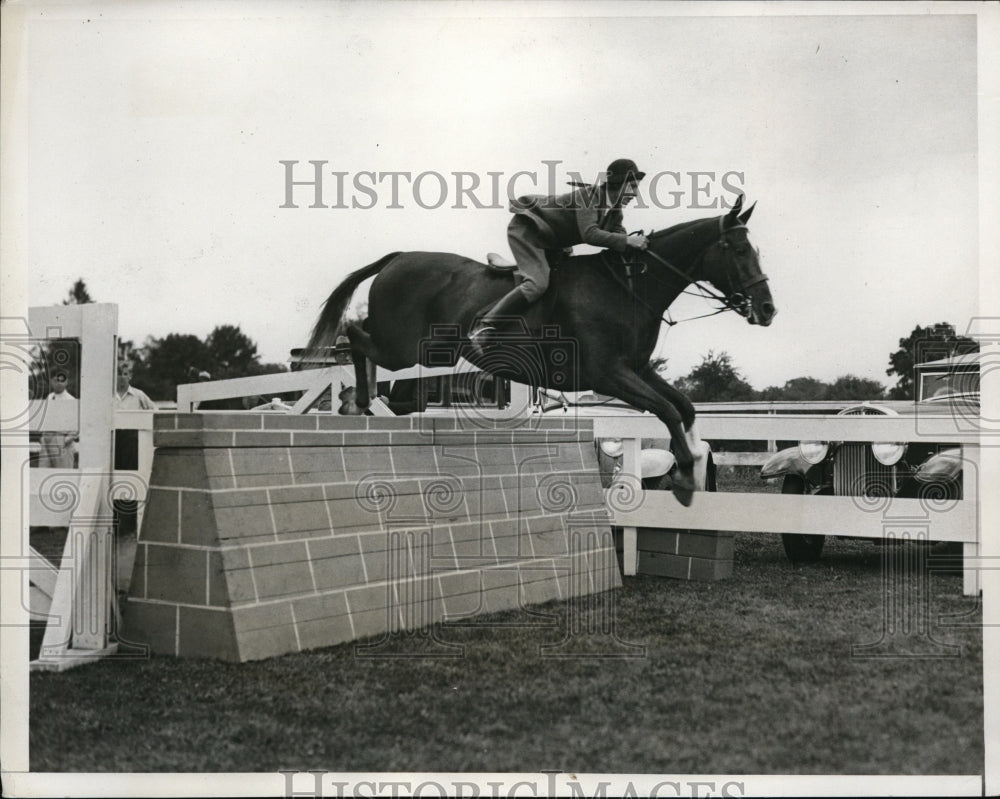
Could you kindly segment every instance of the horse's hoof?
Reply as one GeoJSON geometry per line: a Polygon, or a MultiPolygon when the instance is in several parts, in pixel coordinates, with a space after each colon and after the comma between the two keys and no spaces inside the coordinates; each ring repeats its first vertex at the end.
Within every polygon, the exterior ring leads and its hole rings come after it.
{"type": "Polygon", "coordinates": [[[688,507],[692,504],[694,492],[690,490],[680,488],[674,485],[673,492],[675,497],[684,507],[688,507]]]}
{"type": "Polygon", "coordinates": [[[692,474],[682,472],[678,472],[673,479],[672,491],[675,497],[683,506],[687,507],[691,505],[693,500],[693,495],[696,488],[695,482],[692,474]]]}

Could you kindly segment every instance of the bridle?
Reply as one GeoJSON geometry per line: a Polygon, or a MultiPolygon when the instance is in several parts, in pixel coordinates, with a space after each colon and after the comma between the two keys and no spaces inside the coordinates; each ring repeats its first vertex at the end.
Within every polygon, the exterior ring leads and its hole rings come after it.
{"type": "MultiPolygon", "coordinates": [[[[639,259],[649,256],[685,282],[682,292],[717,301],[721,307],[712,313],[691,318],[695,319],[714,315],[728,311],[733,311],[745,318],[749,318],[751,314],[751,301],[747,293],[750,288],[768,281],[768,277],[763,272],[746,281],[740,280],[738,266],[735,261],[735,255],[730,258],[731,269],[725,269],[729,289],[728,293],[722,294],[713,288],[692,279],[691,275],[682,271],[656,253],[648,249],[643,251],[639,259]],[[686,287],[693,283],[699,292],[687,292],[686,287]]],[[[736,230],[748,230],[746,225],[737,225],[725,228],[725,216],[719,216],[719,239],[704,248],[695,259],[695,270],[703,261],[705,256],[712,246],[718,245],[723,252],[728,254],[732,246],[725,236],[728,232],[736,230]]],[[[665,284],[645,269],[644,263],[642,272],[655,281],[665,284]]],[[[652,238],[656,235],[652,230],[646,238],[652,238]]],[[[670,325],[676,324],[676,321],[664,319],[670,325]]]]}

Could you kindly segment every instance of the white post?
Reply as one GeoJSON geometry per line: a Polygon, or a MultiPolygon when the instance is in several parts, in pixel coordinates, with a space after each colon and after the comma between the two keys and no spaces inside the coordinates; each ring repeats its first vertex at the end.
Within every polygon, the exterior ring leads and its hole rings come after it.
{"type": "MultiPolygon", "coordinates": [[[[616,482],[625,483],[622,489],[625,496],[635,496],[634,506],[638,506],[642,495],[641,470],[641,438],[623,438],[622,469],[618,476],[616,482]]],[[[637,575],[638,563],[637,538],[637,527],[623,527],[623,571],[626,576],[637,575]]]]}

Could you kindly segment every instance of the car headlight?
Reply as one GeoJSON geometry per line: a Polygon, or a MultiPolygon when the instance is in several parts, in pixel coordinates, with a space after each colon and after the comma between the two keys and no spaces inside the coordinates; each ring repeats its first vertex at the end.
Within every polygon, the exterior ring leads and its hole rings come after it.
{"type": "Polygon", "coordinates": [[[897,463],[904,455],[907,449],[907,443],[889,442],[872,443],[872,451],[875,458],[884,465],[891,466],[897,463]]]}
{"type": "Polygon", "coordinates": [[[803,460],[812,465],[818,464],[823,461],[827,454],[829,447],[828,442],[811,441],[799,442],[799,455],[803,460]]]}
{"type": "Polygon", "coordinates": [[[601,440],[600,447],[603,453],[608,456],[616,459],[622,455],[624,447],[621,439],[611,438],[606,438],[601,440]]]}
{"type": "Polygon", "coordinates": [[[646,449],[640,451],[640,463],[641,477],[646,478],[659,477],[665,475],[672,469],[676,462],[674,455],[667,450],[659,449],[646,449]]]}

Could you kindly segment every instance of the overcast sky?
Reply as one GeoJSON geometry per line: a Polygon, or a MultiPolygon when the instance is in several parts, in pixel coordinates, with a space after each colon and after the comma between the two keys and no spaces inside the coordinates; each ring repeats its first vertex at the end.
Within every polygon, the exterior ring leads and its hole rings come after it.
{"type": "MultiPolygon", "coordinates": [[[[119,303],[121,336],[136,341],[177,331],[204,337],[217,324],[237,324],[257,342],[264,361],[286,361],[290,348],[304,344],[323,300],[346,273],[397,249],[444,250],[481,258],[491,249],[508,255],[505,207],[455,209],[454,177],[442,208],[423,209],[404,180],[394,209],[386,181],[373,208],[310,208],[312,189],[296,187],[297,208],[285,208],[284,160],[298,160],[297,180],[311,176],[310,160],[326,160],[325,201],[336,202],[334,171],[347,173],[344,200],[372,201],[350,185],[359,172],[440,172],[503,173],[500,190],[518,169],[546,174],[545,161],[558,161],[556,191],[574,170],[590,178],[616,157],[631,157],[648,173],[681,172],[680,186],[664,177],[659,198],[683,191],[677,208],[632,209],[625,215],[628,229],[659,228],[718,212],[691,206],[733,196],[720,181],[725,172],[758,204],[750,226],[779,311],[771,328],[756,328],[730,315],[680,324],[660,340],[658,353],[670,359],[668,376],[683,376],[711,349],[728,352],[756,389],[806,375],[826,380],[848,373],[887,382],[888,355],[915,325],[949,320],[962,331],[977,311],[977,179],[976,18],[968,15],[706,17],[605,16],[610,6],[432,5],[248,4],[222,7],[163,3],[37,15],[30,26],[28,57],[30,220],[28,247],[30,305],[60,303],[74,280],[82,276],[95,300],[119,303]],[[710,172],[707,194],[694,195],[687,172],[710,172]]],[[[684,300],[672,309],[678,319],[710,310],[699,300],[684,300]]],[[[420,200],[433,205],[440,192],[436,179],[423,182],[420,200]]],[[[642,4],[615,13],[665,13],[677,7],[642,4]]]]}

